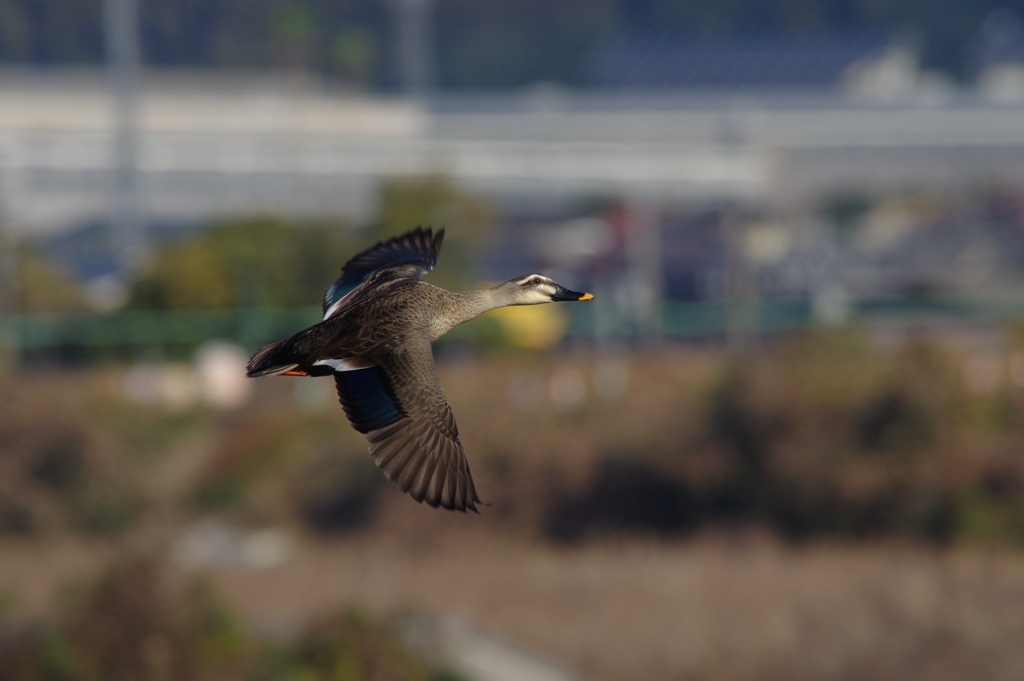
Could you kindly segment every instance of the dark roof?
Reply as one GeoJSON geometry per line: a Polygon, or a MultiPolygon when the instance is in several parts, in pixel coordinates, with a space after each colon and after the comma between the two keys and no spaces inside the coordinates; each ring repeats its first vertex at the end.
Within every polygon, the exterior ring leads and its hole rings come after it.
{"type": "Polygon", "coordinates": [[[857,61],[881,55],[893,42],[893,37],[879,34],[818,34],[704,38],[699,37],[623,36],[595,53],[585,70],[584,78],[591,86],[611,88],[663,89],[754,87],[777,88],[829,88],[839,86],[847,69],[857,61]]]}

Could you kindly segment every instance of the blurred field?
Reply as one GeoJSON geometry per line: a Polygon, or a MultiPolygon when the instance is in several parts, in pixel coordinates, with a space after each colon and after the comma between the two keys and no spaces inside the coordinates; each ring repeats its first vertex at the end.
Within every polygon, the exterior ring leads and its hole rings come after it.
{"type": "MultiPolygon", "coordinates": [[[[454,619],[594,679],[1014,679],[1024,672],[1024,580],[1021,440],[1024,392],[1013,380],[1014,334],[986,362],[997,368],[979,384],[976,354],[914,339],[880,350],[865,330],[849,329],[778,341],[760,351],[757,362],[731,361],[721,351],[695,349],[626,356],[441,350],[440,371],[483,497],[492,504],[480,517],[442,513],[417,505],[385,483],[337,406],[329,380],[262,379],[245,407],[219,411],[194,397],[140,404],[129,399],[132,369],[114,366],[69,372],[23,371],[0,381],[7,408],[0,417],[3,456],[0,571],[5,649],[44,626],[75,650],[74,616],[95,580],[139,561],[160,576],[139,587],[142,602],[156,603],[198,578],[238,632],[222,658],[222,678],[265,678],[268,640],[300,668],[302,643],[335,614],[356,606],[396,642],[408,618],[454,619]]],[[[218,668],[198,663],[145,678],[186,678],[218,668]]],[[[188,377],[191,366],[180,364],[165,376],[188,377]]],[[[145,617],[174,619],[157,607],[145,617]]],[[[199,645],[187,636],[174,645],[199,645]]]]}
{"type": "Polygon", "coordinates": [[[755,538],[662,544],[636,542],[565,549],[522,542],[505,543],[467,531],[419,549],[374,539],[333,543],[279,571],[264,573],[219,572],[216,578],[227,600],[256,621],[285,617],[295,621],[333,601],[360,602],[379,612],[409,611],[463,619],[482,630],[578,670],[585,679],[1014,679],[1024,672],[1024,654],[1018,644],[1024,634],[1024,559],[1005,552],[963,551],[938,552],[903,546],[853,546],[819,545],[795,548],[755,538]]]}
{"type": "MultiPolygon", "coordinates": [[[[629,542],[566,548],[499,539],[474,529],[447,533],[419,546],[375,536],[304,545],[289,564],[267,570],[221,566],[208,573],[219,601],[252,630],[277,641],[353,603],[378,616],[413,615],[456,619],[596,679],[1015,679],[1024,668],[1024,657],[1018,644],[1024,632],[1024,560],[1012,552],[971,549],[940,551],[904,545],[814,545],[790,548],[759,536],[703,539],[684,543],[629,542]]],[[[78,583],[112,556],[96,545],[31,553],[5,551],[0,567],[9,594],[63,583],[37,571],[40,562],[63,565],[62,579],[78,583]]]]}

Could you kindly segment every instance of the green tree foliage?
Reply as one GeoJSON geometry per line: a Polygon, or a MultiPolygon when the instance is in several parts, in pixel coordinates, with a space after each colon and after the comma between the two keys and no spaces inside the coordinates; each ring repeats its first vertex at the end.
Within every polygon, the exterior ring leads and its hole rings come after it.
{"type": "Polygon", "coordinates": [[[235,221],[213,226],[184,241],[166,246],[159,251],[133,288],[129,306],[138,309],[224,309],[243,306],[297,307],[315,305],[330,282],[337,277],[340,267],[352,252],[347,228],[335,225],[299,227],[268,218],[235,221]]]}
{"type": "Polygon", "coordinates": [[[77,312],[86,309],[86,304],[81,290],[74,278],[52,262],[44,257],[35,249],[23,244],[7,264],[14,270],[8,274],[12,284],[3,294],[3,303],[7,311],[18,314],[65,312],[77,312]]]}
{"type": "Polygon", "coordinates": [[[270,218],[245,219],[217,224],[184,240],[162,246],[133,286],[129,303],[131,309],[228,309],[245,306],[302,307],[315,305],[348,259],[377,240],[383,240],[419,225],[448,228],[444,249],[444,265],[430,280],[440,286],[468,286],[479,278],[473,270],[478,248],[490,226],[490,214],[486,202],[465,194],[444,178],[388,181],[382,185],[380,217],[368,233],[359,234],[337,224],[299,226],[270,218]]]}
{"type": "Polygon", "coordinates": [[[430,273],[430,281],[439,286],[456,290],[470,286],[479,280],[479,274],[474,268],[478,260],[479,247],[487,237],[492,218],[487,202],[461,191],[448,179],[442,177],[390,180],[382,184],[379,221],[372,231],[372,238],[382,240],[418,226],[446,227],[442,264],[435,273],[430,273]]]}
{"type": "Polygon", "coordinates": [[[345,26],[340,28],[336,37],[330,43],[330,60],[328,64],[328,70],[337,72],[343,78],[352,82],[367,83],[373,75],[373,69],[379,58],[378,42],[373,32],[367,28],[356,26],[345,26]]]}

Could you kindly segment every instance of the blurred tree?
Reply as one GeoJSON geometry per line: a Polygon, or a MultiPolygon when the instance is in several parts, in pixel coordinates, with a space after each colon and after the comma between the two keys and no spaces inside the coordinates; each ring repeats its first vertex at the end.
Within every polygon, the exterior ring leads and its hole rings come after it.
{"type": "Polygon", "coordinates": [[[73,312],[82,311],[87,308],[79,283],[70,275],[48,260],[32,247],[23,244],[15,258],[16,266],[12,275],[14,284],[7,302],[11,312],[24,314],[58,312],[73,312]]]}
{"type": "Polygon", "coordinates": [[[312,627],[293,648],[287,658],[291,668],[288,678],[295,678],[380,681],[423,680],[445,678],[428,674],[422,662],[412,655],[398,643],[395,636],[368,617],[353,610],[325,620],[312,627]]]}
{"type": "Polygon", "coordinates": [[[373,32],[360,26],[343,26],[332,42],[330,51],[332,60],[328,70],[350,82],[366,85],[372,74],[372,67],[379,61],[377,38],[373,32]]]}
{"type": "Polygon", "coordinates": [[[418,225],[447,228],[442,253],[442,264],[436,272],[429,275],[431,283],[453,290],[463,290],[479,281],[479,273],[477,268],[479,249],[488,234],[492,216],[487,203],[483,200],[462,192],[448,179],[441,177],[390,180],[382,184],[379,221],[372,231],[372,237],[382,240],[404,232],[418,225]]]}
{"type": "Polygon", "coordinates": [[[308,7],[301,3],[289,2],[277,9],[273,18],[272,31],[275,52],[274,63],[291,70],[301,71],[311,67],[311,48],[315,41],[316,27],[308,7]]]}
{"type": "Polygon", "coordinates": [[[290,226],[269,217],[235,221],[216,225],[183,242],[170,244],[159,250],[150,265],[133,287],[129,306],[138,309],[219,309],[252,305],[294,307],[315,305],[351,251],[347,228],[336,225],[290,226]]]}
{"type": "Polygon", "coordinates": [[[836,234],[840,239],[847,240],[859,229],[865,217],[872,208],[871,201],[861,193],[844,193],[826,198],[818,208],[819,215],[830,224],[836,234]]]}

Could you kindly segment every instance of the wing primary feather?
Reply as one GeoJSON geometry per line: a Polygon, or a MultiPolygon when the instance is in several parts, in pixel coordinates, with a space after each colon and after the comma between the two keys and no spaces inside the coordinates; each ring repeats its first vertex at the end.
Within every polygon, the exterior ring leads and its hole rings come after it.
{"type": "Polygon", "coordinates": [[[468,486],[464,477],[461,474],[458,478],[458,486],[459,490],[460,502],[462,508],[467,508],[468,494],[468,486]]]}
{"type": "Polygon", "coordinates": [[[404,464],[404,458],[406,457],[408,449],[408,443],[403,442],[389,458],[385,464],[378,464],[387,478],[394,483],[404,464]]]}
{"type": "MultiPolygon", "coordinates": [[[[415,441],[407,441],[402,448],[400,454],[391,459],[389,469],[385,469],[385,473],[389,479],[397,484],[403,471],[410,462],[417,454],[417,447],[415,441]]],[[[401,489],[404,494],[408,489],[401,489]]]]}
{"type": "Polygon", "coordinates": [[[378,243],[354,256],[343,266],[341,275],[325,292],[322,304],[325,319],[335,316],[348,307],[358,292],[365,287],[374,285],[370,279],[374,273],[390,268],[402,268],[395,274],[417,278],[431,270],[437,262],[444,232],[443,227],[434,235],[431,228],[417,227],[409,232],[378,243]]]}
{"type": "Polygon", "coordinates": [[[374,444],[380,443],[386,440],[410,425],[411,419],[406,418],[399,421],[393,425],[388,427],[383,430],[367,434],[367,439],[369,443],[374,444]]]}
{"type": "MultiPolygon", "coordinates": [[[[369,356],[360,361],[373,362],[373,366],[336,373],[339,399],[353,426],[365,434],[371,455],[386,477],[417,501],[452,510],[480,512],[475,505],[480,502],[458,433],[457,424],[439,383],[433,361],[429,330],[425,327],[400,334],[387,351],[369,356]]],[[[402,246],[410,250],[436,251],[440,235],[417,233],[408,235],[402,246]]]]}
{"type": "Polygon", "coordinates": [[[402,438],[396,438],[395,440],[389,441],[383,444],[373,452],[377,464],[382,470],[386,470],[392,460],[401,450],[406,441],[402,438]]]}
{"type": "Polygon", "coordinates": [[[446,490],[447,494],[446,499],[448,508],[456,509],[456,475],[453,467],[448,466],[446,469],[446,475],[447,479],[446,484],[446,490]]]}
{"type": "Polygon", "coordinates": [[[405,468],[396,483],[403,493],[408,493],[419,472],[426,460],[430,457],[429,453],[425,451],[420,447],[414,445],[410,462],[405,468]]]}
{"type": "Polygon", "coordinates": [[[435,466],[428,484],[427,494],[426,498],[428,504],[435,508],[441,505],[441,501],[444,476],[444,470],[443,465],[439,462],[435,460],[435,466]]]}
{"type": "Polygon", "coordinates": [[[431,504],[427,497],[431,481],[437,466],[437,460],[434,456],[429,456],[423,466],[414,485],[415,496],[418,501],[422,502],[426,499],[428,504],[436,507],[436,504],[431,504]]]}

